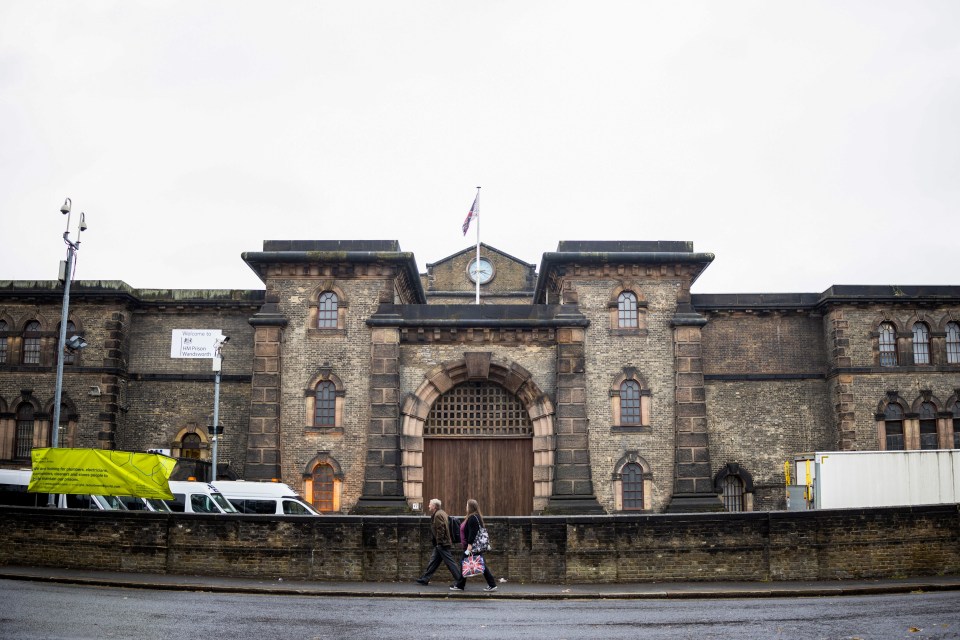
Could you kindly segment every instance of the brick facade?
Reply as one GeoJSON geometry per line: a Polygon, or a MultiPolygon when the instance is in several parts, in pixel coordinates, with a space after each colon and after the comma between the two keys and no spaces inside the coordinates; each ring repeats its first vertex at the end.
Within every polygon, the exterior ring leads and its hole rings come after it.
{"type": "MultiPolygon", "coordinates": [[[[437,397],[466,382],[500,386],[517,398],[532,423],[534,513],[614,513],[623,510],[624,470],[639,470],[643,510],[651,512],[719,510],[718,481],[739,472],[750,493],[744,507],[773,511],[785,508],[784,463],[801,453],[819,450],[875,450],[884,448],[882,413],[891,400],[903,404],[907,443],[919,443],[919,406],[933,404],[942,445],[950,447],[959,413],[960,363],[947,360],[948,323],[960,321],[960,287],[834,287],[817,294],[694,294],[695,281],[714,258],[682,242],[563,242],[536,267],[483,244],[480,255],[495,264],[495,276],[481,287],[482,305],[472,304],[476,289],[467,274],[475,246],[428,265],[424,274],[395,241],[265,241],[263,250],[242,255],[265,283],[262,291],[135,290],[122,283],[76,281],[72,288],[70,317],[89,344],[64,373],[64,445],[142,450],[156,447],[177,452],[186,433],[201,436],[200,455],[209,459],[213,396],[211,361],[170,358],[170,336],[173,329],[218,329],[232,338],[224,350],[218,461],[239,477],[257,481],[278,478],[310,497],[316,469],[329,464],[336,480],[337,511],[406,513],[423,503],[423,426],[437,397]],[[895,327],[897,366],[880,366],[878,328],[883,321],[895,327]],[[915,364],[912,328],[919,322],[930,329],[930,363],[915,364]],[[333,388],[334,423],[316,424],[319,384],[333,388]],[[628,381],[639,391],[637,419],[621,416],[621,390],[628,381]],[[635,296],[634,322],[622,327],[620,304],[624,293],[635,296]],[[332,313],[321,299],[327,293],[337,298],[332,313]]],[[[0,467],[24,466],[13,453],[19,409],[33,408],[35,447],[49,440],[55,368],[54,357],[62,289],[50,282],[0,282],[0,321],[5,322],[6,362],[0,363],[0,467]],[[25,324],[40,322],[41,363],[20,364],[25,324]]]]}

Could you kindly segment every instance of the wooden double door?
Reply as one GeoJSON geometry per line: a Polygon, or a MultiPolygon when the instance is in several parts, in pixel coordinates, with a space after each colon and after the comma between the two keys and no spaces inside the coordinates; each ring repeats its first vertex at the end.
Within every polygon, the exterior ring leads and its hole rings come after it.
{"type": "Polygon", "coordinates": [[[530,516],[533,508],[533,452],[531,438],[490,438],[439,437],[424,439],[423,464],[423,496],[425,503],[434,497],[441,500],[445,511],[452,515],[463,516],[467,499],[476,499],[484,516],[530,516]]]}

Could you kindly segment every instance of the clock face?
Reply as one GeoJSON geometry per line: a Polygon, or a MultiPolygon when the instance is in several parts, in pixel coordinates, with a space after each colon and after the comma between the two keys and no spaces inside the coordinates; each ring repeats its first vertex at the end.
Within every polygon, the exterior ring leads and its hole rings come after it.
{"type": "Polygon", "coordinates": [[[480,258],[479,261],[475,259],[471,261],[468,267],[468,277],[474,282],[478,282],[484,284],[490,281],[494,274],[494,268],[492,263],[486,258],[480,258]]]}

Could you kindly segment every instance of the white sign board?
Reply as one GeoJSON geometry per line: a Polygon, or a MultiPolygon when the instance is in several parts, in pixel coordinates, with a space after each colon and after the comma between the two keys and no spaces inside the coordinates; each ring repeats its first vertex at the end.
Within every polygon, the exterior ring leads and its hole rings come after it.
{"type": "Polygon", "coordinates": [[[222,330],[173,330],[172,334],[170,358],[214,358],[214,351],[216,343],[223,341],[222,330]]]}

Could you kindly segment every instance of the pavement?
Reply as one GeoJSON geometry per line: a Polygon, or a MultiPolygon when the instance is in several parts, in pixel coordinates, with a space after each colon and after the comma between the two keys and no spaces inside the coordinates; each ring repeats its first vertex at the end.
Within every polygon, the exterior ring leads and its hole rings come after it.
{"type": "Polygon", "coordinates": [[[901,579],[867,580],[749,582],[654,582],[622,584],[524,584],[501,579],[497,592],[487,593],[482,590],[485,585],[482,579],[469,580],[465,592],[449,591],[450,580],[438,573],[430,585],[422,586],[411,580],[404,582],[342,582],[114,572],[51,568],[0,566],[0,579],[111,587],[251,594],[341,597],[474,598],[551,599],[667,599],[811,597],[960,590],[960,576],[939,576],[901,579]]]}

